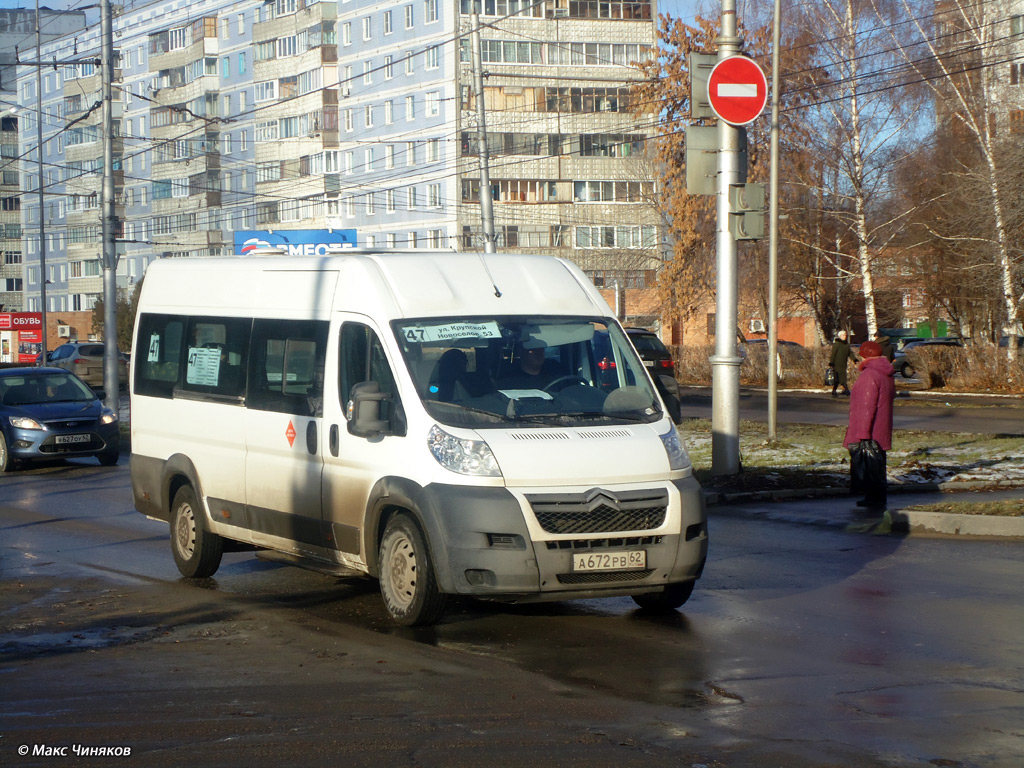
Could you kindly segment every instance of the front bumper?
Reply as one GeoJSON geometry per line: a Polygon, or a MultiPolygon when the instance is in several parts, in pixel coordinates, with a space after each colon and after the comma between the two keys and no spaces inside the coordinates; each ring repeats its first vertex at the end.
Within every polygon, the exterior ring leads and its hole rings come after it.
{"type": "Polygon", "coordinates": [[[670,584],[694,580],[700,576],[706,559],[708,540],[704,500],[698,483],[691,477],[663,485],[671,501],[665,522],[648,530],[589,531],[582,534],[553,534],[543,530],[527,497],[502,488],[471,489],[454,486],[428,486],[424,490],[428,508],[426,517],[437,522],[432,538],[443,543],[432,552],[443,591],[509,601],[554,600],[601,596],[630,595],[657,591],[670,584]],[[574,572],[573,554],[631,551],[641,549],[646,552],[645,568],[616,571],[574,572]]]}
{"type": "Polygon", "coordinates": [[[17,461],[36,461],[61,458],[86,457],[119,450],[119,423],[115,421],[111,424],[102,424],[80,429],[51,430],[34,430],[11,427],[6,437],[10,457],[17,461]],[[58,437],[64,438],[84,435],[87,439],[79,438],[74,442],[58,442],[58,437]]]}

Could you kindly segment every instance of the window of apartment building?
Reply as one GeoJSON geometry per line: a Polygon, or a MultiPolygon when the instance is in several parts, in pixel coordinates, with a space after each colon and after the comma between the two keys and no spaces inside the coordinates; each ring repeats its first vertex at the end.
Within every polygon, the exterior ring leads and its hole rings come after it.
{"type": "Polygon", "coordinates": [[[346,65],[344,69],[344,76],[340,85],[340,91],[342,96],[346,96],[350,94],[353,78],[353,69],[351,65],[346,65]]]}
{"type": "Polygon", "coordinates": [[[345,209],[347,218],[355,218],[355,198],[351,195],[347,195],[345,198],[345,209]]]}
{"type": "Polygon", "coordinates": [[[279,128],[277,120],[263,121],[257,122],[254,134],[254,138],[257,143],[263,142],[276,141],[279,139],[279,128]]]}
{"type": "Polygon", "coordinates": [[[411,142],[406,142],[406,166],[414,166],[417,162],[417,147],[416,142],[409,141],[411,142]]]}
{"type": "Polygon", "coordinates": [[[405,96],[405,119],[410,122],[415,119],[415,98],[413,95],[405,96]]]}
{"type": "Polygon", "coordinates": [[[574,202],[640,202],[649,198],[653,192],[653,184],[649,182],[586,181],[575,181],[573,187],[574,202]]]}
{"type": "Polygon", "coordinates": [[[657,244],[657,230],[655,226],[637,225],[605,226],[587,225],[575,227],[575,236],[574,247],[580,249],[589,249],[612,248],[627,249],[650,248],[657,244]]]}
{"type": "Polygon", "coordinates": [[[1013,15],[1010,17],[1011,35],[1019,35],[1024,34],[1024,15],[1013,15]]]}
{"type": "Polygon", "coordinates": [[[372,17],[367,16],[362,19],[362,28],[363,40],[366,41],[370,40],[372,37],[372,17]]]}
{"type": "Polygon", "coordinates": [[[390,55],[386,55],[384,58],[384,65],[383,70],[385,79],[389,80],[393,78],[393,67],[392,63],[393,57],[390,55]]]}
{"type": "Polygon", "coordinates": [[[279,16],[291,14],[295,13],[297,9],[297,0],[277,0],[276,5],[276,15],[279,16]]]}
{"type": "Polygon", "coordinates": [[[409,231],[407,240],[409,248],[419,248],[419,242],[418,235],[416,231],[409,231]]]}
{"type": "Polygon", "coordinates": [[[409,4],[404,7],[404,17],[405,29],[411,29],[414,25],[414,14],[413,5],[409,4]]]}
{"type": "Polygon", "coordinates": [[[384,103],[384,114],[385,124],[389,125],[393,123],[394,117],[394,105],[392,100],[389,100],[384,103]]]}
{"type": "Polygon", "coordinates": [[[442,247],[443,231],[439,229],[428,230],[428,247],[435,249],[439,249],[442,247]]]}
{"type": "Polygon", "coordinates": [[[366,235],[365,241],[367,248],[371,248],[375,247],[376,243],[376,239],[375,235],[366,235]]]}
{"type": "Polygon", "coordinates": [[[231,134],[227,133],[223,135],[221,141],[221,150],[223,154],[228,155],[232,154],[232,139],[231,134]]]}
{"type": "Polygon", "coordinates": [[[385,168],[388,169],[394,168],[395,162],[395,144],[389,144],[385,146],[385,168]]]}
{"type": "Polygon", "coordinates": [[[374,124],[374,112],[373,105],[368,104],[364,106],[364,123],[366,128],[372,128],[374,124]]]}
{"type": "Polygon", "coordinates": [[[229,94],[223,97],[223,116],[228,118],[231,114],[231,95],[229,94]]]}
{"type": "Polygon", "coordinates": [[[238,55],[237,66],[238,64],[238,74],[242,75],[246,74],[247,69],[246,54],[245,52],[239,52],[238,55]]]}
{"type": "Polygon", "coordinates": [[[344,158],[345,163],[344,170],[345,174],[352,174],[354,171],[354,151],[346,151],[344,158]]]}
{"type": "Polygon", "coordinates": [[[1009,114],[1010,126],[1010,132],[1013,134],[1019,134],[1024,133],[1024,110],[1010,110],[1009,114]]]}
{"type": "Polygon", "coordinates": [[[438,21],[439,16],[438,13],[438,0],[424,0],[424,11],[425,23],[432,23],[438,21]]]}
{"type": "Polygon", "coordinates": [[[352,42],[351,27],[351,22],[346,22],[342,24],[342,46],[350,46],[352,42]]]}
{"type": "Polygon", "coordinates": [[[440,50],[438,46],[431,46],[425,50],[425,68],[428,70],[438,69],[440,65],[440,50]]]}
{"type": "Polygon", "coordinates": [[[299,135],[299,116],[286,117],[279,120],[279,138],[293,138],[299,135]]]}
{"type": "Polygon", "coordinates": [[[372,83],[372,72],[373,68],[372,61],[368,60],[363,62],[363,83],[368,85],[372,83]]]}
{"type": "Polygon", "coordinates": [[[395,210],[395,198],[393,189],[389,189],[385,191],[385,211],[388,213],[393,213],[395,210]]]}
{"type": "Polygon", "coordinates": [[[410,77],[414,72],[414,56],[412,51],[405,51],[404,54],[405,74],[410,77]]]}
{"type": "Polygon", "coordinates": [[[280,162],[274,162],[262,162],[257,164],[256,169],[256,183],[270,182],[280,180],[281,176],[280,162]]]}
{"type": "Polygon", "coordinates": [[[435,139],[428,139],[426,143],[427,151],[427,162],[440,162],[440,139],[433,138],[435,139]]]}
{"type": "Polygon", "coordinates": [[[225,57],[221,59],[221,78],[230,78],[230,57],[225,57]]]}
{"type": "Polygon", "coordinates": [[[351,108],[347,108],[344,112],[344,129],[346,132],[350,132],[354,130],[353,110],[351,108]]]}
{"type": "Polygon", "coordinates": [[[237,33],[240,37],[245,34],[245,17],[244,13],[238,13],[236,17],[237,25],[237,33]]]}
{"type": "Polygon", "coordinates": [[[245,152],[247,149],[247,131],[243,129],[239,133],[239,143],[241,152],[245,152]]]}
{"type": "Polygon", "coordinates": [[[386,247],[393,250],[396,246],[396,235],[393,233],[388,233],[386,236],[386,247]]]}
{"type": "Polygon", "coordinates": [[[372,191],[365,194],[365,211],[366,215],[370,216],[375,214],[375,195],[372,191]]]}
{"type": "Polygon", "coordinates": [[[442,208],[441,193],[441,183],[432,183],[428,185],[428,206],[432,208],[442,208]]]}
{"type": "Polygon", "coordinates": [[[139,201],[140,205],[144,206],[148,204],[148,187],[144,186],[140,188],[139,201]]]}
{"type": "Polygon", "coordinates": [[[220,19],[220,35],[221,39],[225,40],[229,38],[230,28],[230,21],[228,17],[224,17],[220,19]]]}
{"type": "Polygon", "coordinates": [[[375,149],[372,147],[364,149],[364,160],[365,170],[368,172],[375,170],[375,149]]]}
{"type": "Polygon", "coordinates": [[[437,116],[439,113],[440,93],[435,91],[436,92],[428,92],[425,96],[425,112],[426,116],[437,116]]]}
{"type": "Polygon", "coordinates": [[[415,210],[418,206],[417,188],[414,186],[407,187],[407,210],[415,210]]]}
{"type": "Polygon", "coordinates": [[[291,57],[297,55],[297,39],[295,35],[279,38],[277,39],[277,58],[291,57]]]}
{"type": "Polygon", "coordinates": [[[383,35],[389,35],[393,33],[392,10],[388,10],[383,13],[383,35]]]}

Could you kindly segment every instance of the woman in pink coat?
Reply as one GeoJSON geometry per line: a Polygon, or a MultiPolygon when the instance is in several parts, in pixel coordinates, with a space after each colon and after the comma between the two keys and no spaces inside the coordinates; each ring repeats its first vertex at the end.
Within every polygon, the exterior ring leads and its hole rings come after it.
{"type": "Polygon", "coordinates": [[[894,371],[892,364],[881,355],[882,350],[878,342],[868,341],[860,346],[859,353],[863,360],[858,366],[860,373],[852,388],[850,398],[849,424],[843,444],[851,452],[851,492],[855,494],[863,493],[865,498],[857,502],[858,506],[879,510],[885,508],[887,499],[886,464],[886,452],[891,449],[894,398],[895,394],[894,371]]]}

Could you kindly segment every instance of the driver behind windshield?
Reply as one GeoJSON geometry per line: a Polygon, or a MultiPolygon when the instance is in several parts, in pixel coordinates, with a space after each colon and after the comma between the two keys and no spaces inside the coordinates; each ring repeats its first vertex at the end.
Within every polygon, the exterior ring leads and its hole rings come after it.
{"type": "Polygon", "coordinates": [[[524,342],[517,343],[513,355],[513,370],[500,379],[499,389],[531,390],[529,389],[543,390],[559,377],[564,376],[565,372],[557,361],[547,358],[545,354],[546,345],[542,340],[530,339],[524,342]]]}

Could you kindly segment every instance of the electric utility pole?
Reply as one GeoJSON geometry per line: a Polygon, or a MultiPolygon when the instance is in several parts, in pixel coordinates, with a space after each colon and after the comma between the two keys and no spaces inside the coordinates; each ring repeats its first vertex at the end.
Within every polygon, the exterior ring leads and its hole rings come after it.
{"type": "Polygon", "coordinates": [[[102,215],[101,222],[104,308],[104,382],[106,406],[116,413],[118,409],[119,391],[117,328],[116,268],[118,259],[115,240],[116,224],[113,166],[113,115],[112,86],[114,70],[112,15],[110,0],[101,0],[101,43],[103,150],[103,170],[101,196],[102,215]]]}

